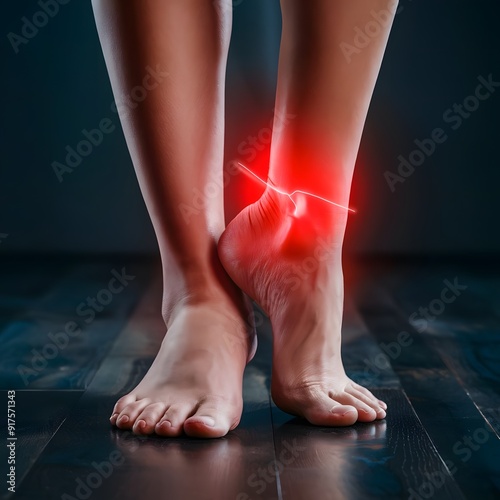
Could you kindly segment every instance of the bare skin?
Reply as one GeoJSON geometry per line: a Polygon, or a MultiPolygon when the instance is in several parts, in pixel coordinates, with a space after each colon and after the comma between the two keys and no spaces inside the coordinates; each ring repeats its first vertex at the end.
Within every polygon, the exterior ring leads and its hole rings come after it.
{"type": "Polygon", "coordinates": [[[205,304],[183,305],[168,329],[158,354],[145,377],[133,391],[120,399],[116,404],[111,422],[123,429],[130,429],[139,434],[153,434],[173,437],[184,433],[196,437],[220,437],[236,427],[240,420],[242,409],[242,373],[250,358],[246,340],[240,329],[241,319],[226,313],[223,307],[218,307],[216,302],[212,301],[205,304]]]}
{"type": "MultiPolygon", "coordinates": [[[[366,422],[385,417],[386,404],[346,376],[341,359],[341,328],[343,304],[343,285],[341,253],[348,211],[310,197],[295,194],[292,202],[288,197],[268,189],[259,201],[243,210],[229,225],[219,242],[219,254],[225,268],[238,286],[264,307],[271,320],[274,334],[272,396],[277,405],[285,411],[301,416],[317,425],[350,425],[358,420],[366,422]]],[[[394,15],[395,3],[389,13],[387,0],[359,0],[351,2],[340,0],[282,0],[283,26],[276,106],[278,115],[296,116],[287,127],[276,126],[273,132],[269,181],[282,192],[301,190],[316,194],[344,206],[348,205],[352,174],[366,115],[394,15]],[[366,47],[347,58],[340,48],[342,42],[353,43],[354,27],[363,28],[374,19],[372,11],[384,10],[385,23],[379,23],[379,32],[366,47]]]]}
{"type": "Polygon", "coordinates": [[[153,365],[137,387],[117,402],[110,418],[112,424],[142,434],[156,433],[163,436],[176,436],[182,433],[199,437],[220,437],[239,424],[242,408],[242,377],[245,366],[257,348],[255,333],[248,323],[249,309],[243,294],[228,277],[217,256],[217,241],[224,228],[223,193],[222,189],[224,88],[225,71],[232,14],[213,1],[197,0],[93,0],[93,6],[99,35],[117,104],[138,85],[153,87],[155,82],[150,78],[144,81],[150,67],[161,74],[160,80],[134,108],[119,107],[121,121],[143,195],[155,229],[161,254],[164,280],[163,314],[168,331],[153,365]]]}
{"type": "MultiPolygon", "coordinates": [[[[327,235],[321,225],[308,218],[294,215],[295,208],[289,199],[269,190],[257,203],[247,208],[230,224],[220,240],[219,247],[222,262],[235,282],[265,309],[271,320],[273,332],[273,349],[272,398],[282,410],[305,418],[312,424],[328,426],[350,425],[358,420],[368,422],[385,417],[386,405],[346,376],[340,355],[343,294],[341,255],[341,238],[331,233],[327,235]]],[[[339,232],[343,232],[346,217],[344,210],[330,209],[337,220],[339,232]]]]}
{"type": "MultiPolygon", "coordinates": [[[[92,0],[96,22],[116,101],[142,84],[151,67],[162,76],[157,86],[147,79],[147,96],[126,109],[119,107],[120,117],[139,183],[157,235],[164,275],[163,314],[168,331],[153,365],[136,388],[118,400],[110,418],[111,424],[142,434],[169,436],[221,437],[237,426],[242,413],[242,374],[256,347],[255,333],[249,322],[249,307],[242,290],[261,303],[271,317],[275,336],[272,392],[278,406],[320,425],[350,425],[357,420],[368,421],[385,417],[385,404],[346,377],[340,357],[340,330],[342,311],[341,249],[347,212],[302,197],[298,214],[288,198],[269,192],[239,215],[225,231],[222,184],[224,79],[231,23],[227,1],[176,0],[92,0]],[[294,268],[317,254],[317,237],[323,238],[315,269],[296,279],[294,268]],[[267,249],[262,256],[251,249],[255,246],[267,249]]],[[[371,9],[387,8],[387,1],[283,0],[283,31],[276,107],[280,112],[297,115],[290,126],[274,129],[269,179],[286,190],[305,189],[347,206],[353,167],[366,114],[390,28],[382,25],[380,33],[348,63],[338,46],[341,41],[352,42],[355,28],[371,20],[371,9]]]]}

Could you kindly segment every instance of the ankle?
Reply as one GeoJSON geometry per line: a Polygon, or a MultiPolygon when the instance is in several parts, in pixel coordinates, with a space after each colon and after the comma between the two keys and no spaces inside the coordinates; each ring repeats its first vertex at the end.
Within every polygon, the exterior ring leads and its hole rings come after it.
{"type": "Polygon", "coordinates": [[[327,261],[338,260],[341,255],[344,236],[348,215],[345,209],[329,205],[321,200],[294,197],[296,205],[293,213],[289,218],[287,234],[282,243],[282,250],[289,255],[305,256],[321,261],[327,261]]]}
{"type": "Polygon", "coordinates": [[[197,281],[179,279],[175,280],[171,277],[164,277],[164,289],[162,303],[162,316],[167,327],[169,327],[179,312],[187,307],[208,307],[214,310],[219,310],[229,318],[239,317],[249,321],[248,304],[243,293],[234,283],[224,271],[224,275],[215,275],[203,276],[197,281]]]}
{"type": "Polygon", "coordinates": [[[281,223],[289,216],[293,216],[295,209],[295,205],[292,199],[288,195],[283,192],[280,192],[279,188],[275,187],[271,181],[269,181],[269,185],[261,197],[258,202],[263,209],[263,215],[271,221],[281,223]]]}
{"type": "Polygon", "coordinates": [[[321,235],[327,237],[343,237],[346,226],[349,213],[349,209],[346,204],[337,204],[328,200],[301,193],[298,193],[293,196],[295,207],[294,216],[297,221],[308,224],[312,227],[321,235]]]}
{"type": "Polygon", "coordinates": [[[269,186],[264,193],[259,201],[262,205],[266,207],[266,216],[270,219],[278,219],[282,222],[285,218],[289,217],[298,223],[306,224],[325,237],[336,235],[343,235],[346,227],[349,212],[354,212],[348,206],[348,199],[343,199],[339,202],[300,191],[289,193],[276,186],[271,181],[269,186]]]}
{"type": "Polygon", "coordinates": [[[228,298],[222,289],[214,283],[210,283],[206,280],[201,280],[194,284],[183,282],[180,280],[175,280],[171,277],[164,277],[164,282],[162,304],[162,314],[164,321],[168,327],[180,310],[185,307],[194,306],[202,306],[228,298]]]}

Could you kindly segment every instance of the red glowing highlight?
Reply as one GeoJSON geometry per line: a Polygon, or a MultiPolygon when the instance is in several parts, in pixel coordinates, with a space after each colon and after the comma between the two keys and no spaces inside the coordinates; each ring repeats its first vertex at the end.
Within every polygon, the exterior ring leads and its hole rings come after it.
{"type": "Polygon", "coordinates": [[[343,209],[353,213],[357,212],[353,209],[339,204],[315,194],[300,190],[294,190],[293,192],[289,193],[279,189],[272,185],[268,182],[264,180],[241,163],[237,162],[238,164],[246,173],[251,175],[252,177],[271,189],[280,194],[287,196],[293,204],[295,208],[295,214],[297,214],[298,208],[295,202],[292,197],[297,194],[300,194],[312,197],[329,204],[343,209]]]}

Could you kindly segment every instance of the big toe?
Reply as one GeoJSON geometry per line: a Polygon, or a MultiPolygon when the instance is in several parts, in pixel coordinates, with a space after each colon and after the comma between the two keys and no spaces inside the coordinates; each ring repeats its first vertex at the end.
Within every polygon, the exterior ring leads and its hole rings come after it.
{"type": "Polygon", "coordinates": [[[315,425],[328,426],[348,426],[354,424],[358,418],[358,411],[353,405],[343,404],[333,400],[326,396],[325,396],[313,406],[306,408],[304,412],[305,418],[311,423],[315,425]]]}
{"type": "Polygon", "coordinates": [[[230,430],[234,429],[239,422],[239,418],[230,418],[229,415],[233,412],[228,408],[224,409],[206,405],[201,405],[198,409],[195,414],[186,419],[184,423],[184,431],[187,435],[192,437],[211,438],[221,437],[227,434],[230,430]]]}
{"type": "Polygon", "coordinates": [[[358,418],[357,408],[349,404],[344,404],[331,398],[326,394],[321,391],[315,391],[311,394],[309,391],[304,394],[297,393],[292,396],[284,397],[281,395],[273,398],[278,406],[285,411],[302,417],[308,420],[312,425],[327,426],[348,426],[354,424],[358,418]]]}

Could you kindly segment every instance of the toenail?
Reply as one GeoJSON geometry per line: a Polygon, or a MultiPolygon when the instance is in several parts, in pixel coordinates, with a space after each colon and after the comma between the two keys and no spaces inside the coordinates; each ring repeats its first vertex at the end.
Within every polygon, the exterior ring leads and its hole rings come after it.
{"type": "Polygon", "coordinates": [[[146,422],[143,420],[139,420],[137,423],[137,427],[140,427],[138,428],[144,429],[146,426],[146,422]]]}
{"type": "MultiPolygon", "coordinates": [[[[340,415],[340,416],[344,416],[350,413],[357,412],[353,408],[342,413],[338,413],[340,415]]],[[[336,413],[338,412],[335,412],[335,409],[339,407],[335,406],[330,410],[332,413],[336,413]]]]}
{"type": "Polygon", "coordinates": [[[113,413],[110,418],[110,420],[111,420],[117,417],[118,413],[113,413]]]}
{"type": "Polygon", "coordinates": [[[349,414],[351,414],[355,412],[351,410],[346,412],[345,412],[341,414],[339,414],[343,417],[349,414]]]}
{"type": "Polygon", "coordinates": [[[206,425],[210,427],[214,427],[215,425],[215,421],[212,417],[206,416],[196,416],[195,419],[206,425]]]}
{"type": "Polygon", "coordinates": [[[167,420],[163,420],[163,421],[156,424],[156,427],[166,426],[170,427],[172,426],[171,422],[167,420]]]}
{"type": "Polygon", "coordinates": [[[127,415],[123,415],[118,419],[118,423],[123,424],[127,423],[129,421],[129,417],[127,415]]]}

